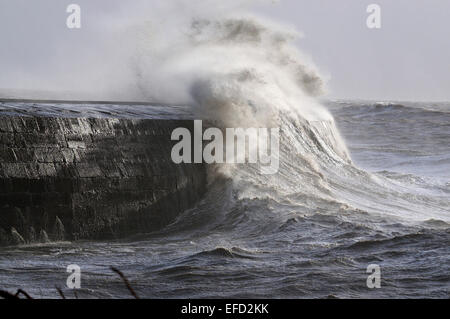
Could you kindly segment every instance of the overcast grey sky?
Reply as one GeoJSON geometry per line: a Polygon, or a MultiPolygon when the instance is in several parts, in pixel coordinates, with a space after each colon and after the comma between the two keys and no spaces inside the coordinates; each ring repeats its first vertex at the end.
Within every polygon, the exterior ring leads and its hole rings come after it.
{"type": "MultiPolygon", "coordinates": [[[[282,0],[277,3],[254,6],[254,11],[295,26],[305,37],[297,43],[302,51],[310,55],[323,74],[329,76],[329,98],[359,98],[383,100],[389,99],[406,100],[450,100],[450,0],[444,0],[296,0],[282,0]],[[372,3],[380,4],[382,11],[382,28],[376,30],[366,28],[366,7],[372,3]]],[[[115,36],[113,30],[119,27],[112,22],[121,20],[117,18],[127,16],[130,5],[121,0],[0,0],[0,88],[38,88],[39,84],[46,83],[50,65],[63,71],[67,64],[76,63],[77,56],[101,54],[106,52],[94,52],[97,44],[106,38],[115,36]],[[65,23],[67,17],[66,8],[71,3],[79,3],[82,8],[82,28],[76,31],[67,29],[65,23]],[[70,60],[64,59],[70,50],[70,60]]],[[[186,10],[185,1],[173,0],[174,3],[180,3],[180,10],[186,10]]],[[[102,66],[91,72],[101,72],[102,66]]],[[[200,0],[189,2],[200,4],[200,0]]],[[[223,4],[225,0],[216,0],[223,4]]]]}

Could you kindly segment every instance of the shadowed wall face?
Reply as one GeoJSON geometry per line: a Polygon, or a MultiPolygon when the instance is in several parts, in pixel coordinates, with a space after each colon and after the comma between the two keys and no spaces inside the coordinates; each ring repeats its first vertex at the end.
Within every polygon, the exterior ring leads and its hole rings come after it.
{"type": "Polygon", "coordinates": [[[0,244],[15,244],[69,239],[108,238],[151,231],[169,223],[180,213],[195,204],[205,191],[206,183],[206,171],[203,165],[187,164],[175,165],[171,159],[171,132],[178,127],[192,128],[192,121],[65,118],[14,117],[0,117],[0,244]]]}

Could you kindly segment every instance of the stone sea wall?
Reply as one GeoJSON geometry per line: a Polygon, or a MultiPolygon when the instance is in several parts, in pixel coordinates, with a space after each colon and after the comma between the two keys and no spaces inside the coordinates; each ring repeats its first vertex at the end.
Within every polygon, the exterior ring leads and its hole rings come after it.
{"type": "Polygon", "coordinates": [[[66,240],[115,238],[155,230],[169,223],[183,211],[193,206],[203,195],[206,190],[206,168],[201,164],[174,164],[170,156],[173,143],[170,138],[174,128],[185,127],[192,131],[194,122],[177,120],[144,120],[34,117],[16,116],[0,116],[0,245],[66,240]]]}

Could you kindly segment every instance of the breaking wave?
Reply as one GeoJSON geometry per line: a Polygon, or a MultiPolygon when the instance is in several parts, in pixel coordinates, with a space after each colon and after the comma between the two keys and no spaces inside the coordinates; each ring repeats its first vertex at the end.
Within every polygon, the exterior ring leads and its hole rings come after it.
{"type": "MultiPolygon", "coordinates": [[[[199,16],[180,17],[157,24],[150,22],[130,29],[139,36],[123,42],[123,46],[131,53],[131,82],[128,73],[118,74],[129,82],[134,98],[188,106],[190,108],[157,106],[140,108],[132,105],[87,105],[81,114],[115,116],[173,118],[174,116],[213,120],[223,127],[280,127],[279,172],[273,175],[262,175],[258,165],[242,164],[209,166],[210,185],[205,198],[166,227],[150,234],[138,234],[130,240],[104,243],[90,242],[73,243],[81,248],[75,252],[71,246],[21,247],[25,251],[2,251],[0,275],[13,287],[32,282],[44,282],[35,293],[60,281],[61,261],[55,264],[53,254],[58,254],[66,264],[73,263],[73,253],[88,266],[83,284],[99,293],[108,294],[112,287],[103,265],[116,265],[137,283],[152,283],[137,286],[142,295],[160,298],[182,297],[186,298],[331,297],[448,297],[449,254],[448,249],[450,216],[449,182],[415,176],[411,172],[369,171],[359,168],[340,135],[333,117],[319,100],[325,82],[309,59],[296,48],[295,41],[298,34],[290,29],[256,17],[228,12],[210,15],[205,8],[199,16]],[[382,262],[385,290],[368,290],[365,277],[367,265],[382,262]],[[17,270],[18,264],[35,265],[36,272],[17,270]],[[48,280],[42,274],[43,266],[50,270],[48,280]],[[94,273],[98,280],[89,282],[94,273]]],[[[417,120],[412,125],[401,117],[406,107],[344,101],[339,124],[358,137],[352,140],[369,157],[382,157],[387,153],[377,150],[393,135],[398,134],[399,138],[387,147],[398,150],[421,133],[439,129],[431,143],[408,143],[412,150],[440,147],[448,155],[447,121],[426,114],[427,122],[423,121],[424,113],[406,120],[417,120]],[[380,109],[385,116],[372,120],[380,109]],[[414,124],[419,133],[411,134],[414,124]]],[[[49,114],[80,114],[73,106],[46,106],[49,114]]],[[[118,281],[113,289],[114,296],[123,296],[123,283],[118,281]]],[[[8,112],[23,112],[21,105],[4,109],[8,112]]],[[[47,288],[46,295],[53,295],[47,288]]],[[[424,154],[433,154],[425,149],[424,154]]]]}
{"type": "MultiPolygon", "coordinates": [[[[155,41],[146,42],[146,47],[141,49],[137,68],[139,76],[139,86],[151,99],[164,100],[166,90],[155,90],[153,76],[162,76],[162,83],[185,93],[184,99],[192,106],[192,111],[197,118],[213,120],[224,127],[280,127],[280,168],[276,175],[261,175],[256,164],[210,166],[210,176],[216,177],[220,175],[232,180],[232,189],[237,199],[267,199],[304,208],[309,211],[330,209],[346,205],[355,210],[399,218],[409,221],[423,221],[429,219],[445,220],[449,217],[446,211],[423,197],[417,196],[413,187],[402,185],[381,175],[367,172],[358,168],[353,164],[348,150],[336,126],[332,114],[317,100],[325,89],[324,82],[317,69],[306,56],[299,51],[294,44],[298,34],[290,29],[254,16],[237,14],[211,19],[191,19],[176,37],[176,47],[155,41]]],[[[383,105],[379,103],[374,105],[375,109],[396,109],[404,106],[393,104],[383,105]]]]}

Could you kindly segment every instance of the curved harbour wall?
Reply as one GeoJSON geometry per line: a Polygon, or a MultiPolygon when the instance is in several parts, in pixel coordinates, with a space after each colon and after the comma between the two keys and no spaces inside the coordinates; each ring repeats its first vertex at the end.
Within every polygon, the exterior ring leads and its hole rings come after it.
{"type": "Polygon", "coordinates": [[[0,116],[0,244],[5,245],[47,241],[53,240],[104,239],[151,231],[170,223],[178,214],[191,207],[202,197],[206,188],[206,170],[203,164],[174,164],[170,156],[173,143],[170,137],[174,128],[185,127],[192,131],[194,121],[174,120],[135,120],[104,118],[97,119],[8,116],[0,116]]]}

